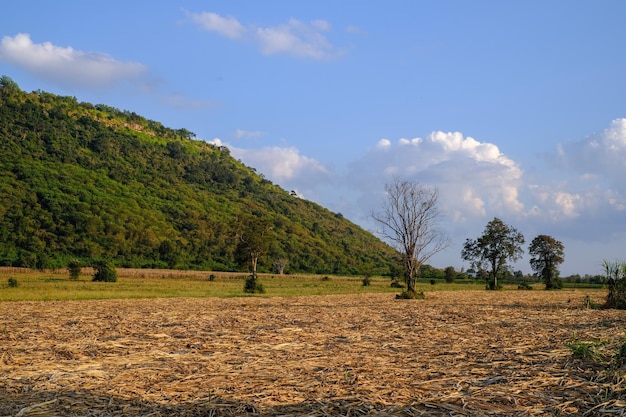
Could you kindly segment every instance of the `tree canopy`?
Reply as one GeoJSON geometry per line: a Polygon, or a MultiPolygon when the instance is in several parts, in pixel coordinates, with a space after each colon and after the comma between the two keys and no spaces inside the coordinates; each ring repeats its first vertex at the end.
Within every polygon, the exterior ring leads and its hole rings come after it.
{"type": "Polygon", "coordinates": [[[544,282],[547,290],[554,289],[558,289],[562,288],[562,282],[559,277],[559,272],[558,267],[564,260],[564,248],[561,242],[548,235],[539,235],[533,239],[529,247],[529,254],[531,255],[530,264],[537,277],[541,278],[544,282]]]}
{"type": "Polygon", "coordinates": [[[517,261],[522,256],[523,252],[522,246],[525,240],[523,235],[512,226],[508,225],[498,218],[495,218],[487,224],[482,235],[475,239],[467,239],[461,253],[463,260],[469,261],[474,269],[481,273],[486,273],[487,279],[487,289],[494,290],[499,288],[498,280],[499,276],[507,270],[509,261],[517,261]]]}

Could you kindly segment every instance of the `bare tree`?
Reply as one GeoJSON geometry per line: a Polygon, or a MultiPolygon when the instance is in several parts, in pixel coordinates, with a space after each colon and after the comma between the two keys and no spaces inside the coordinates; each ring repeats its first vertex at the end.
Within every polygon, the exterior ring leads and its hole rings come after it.
{"type": "Polygon", "coordinates": [[[449,243],[447,237],[439,228],[440,211],[437,206],[438,196],[438,189],[423,186],[418,183],[394,177],[393,182],[385,186],[386,195],[381,212],[372,214],[372,218],[381,225],[380,235],[391,243],[401,253],[407,287],[407,296],[412,299],[417,297],[416,286],[420,268],[430,257],[446,248],[449,243]]]}

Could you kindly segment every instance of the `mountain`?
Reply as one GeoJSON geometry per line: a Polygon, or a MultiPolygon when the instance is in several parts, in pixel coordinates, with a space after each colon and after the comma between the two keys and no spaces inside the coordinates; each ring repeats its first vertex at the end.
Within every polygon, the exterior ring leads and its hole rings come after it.
{"type": "Polygon", "coordinates": [[[192,132],[185,129],[172,129],[128,111],[77,101],[75,97],[60,96],[41,91],[27,93],[5,75],[0,80],[0,265],[63,269],[75,257],[87,266],[96,260],[106,259],[121,267],[221,270],[246,270],[235,259],[237,237],[244,226],[243,219],[258,219],[270,225],[269,249],[259,261],[259,270],[270,272],[277,260],[288,260],[287,272],[333,274],[387,273],[397,257],[396,251],[341,215],[287,192],[232,157],[228,149],[197,140],[192,132]]]}

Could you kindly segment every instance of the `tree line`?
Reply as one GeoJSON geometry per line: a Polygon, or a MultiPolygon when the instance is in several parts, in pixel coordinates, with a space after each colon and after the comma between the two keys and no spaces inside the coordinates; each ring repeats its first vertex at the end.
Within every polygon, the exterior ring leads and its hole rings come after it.
{"type": "MultiPolygon", "coordinates": [[[[373,219],[381,226],[380,234],[394,245],[402,255],[402,266],[406,290],[398,298],[422,298],[423,294],[416,291],[416,284],[428,260],[434,255],[447,247],[449,241],[439,226],[440,212],[437,206],[438,192],[435,187],[427,187],[415,182],[396,177],[385,186],[386,196],[383,202],[381,211],[372,214],[373,219]]],[[[484,279],[488,290],[496,290],[502,288],[501,279],[510,273],[510,263],[520,260],[524,252],[525,237],[517,229],[497,218],[488,222],[481,236],[473,239],[466,239],[461,252],[462,259],[469,262],[475,275],[484,279]]],[[[529,243],[530,265],[536,278],[544,282],[546,290],[561,289],[563,284],[558,267],[564,262],[564,244],[551,236],[541,233],[529,243]]],[[[609,293],[607,305],[611,306],[626,307],[626,262],[605,262],[605,272],[609,293]]],[[[454,277],[453,268],[446,268],[446,276],[454,277]]]]}

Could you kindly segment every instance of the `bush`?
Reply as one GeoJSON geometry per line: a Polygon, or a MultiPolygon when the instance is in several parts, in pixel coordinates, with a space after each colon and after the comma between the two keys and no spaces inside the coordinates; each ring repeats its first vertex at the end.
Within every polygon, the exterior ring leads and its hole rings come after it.
{"type": "Polygon", "coordinates": [[[93,277],[92,281],[99,282],[117,282],[117,273],[115,269],[108,263],[104,261],[99,261],[94,267],[96,271],[93,277]]]}
{"type": "Polygon", "coordinates": [[[396,295],[396,299],[425,299],[425,295],[423,291],[416,292],[414,296],[413,296],[407,291],[405,290],[401,293],[396,295]]]}
{"type": "Polygon", "coordinates": [[[531,290],[534,288],[527,282],[523,282],[518,285],[518,290],[531,290]]]}
{"type": "Polygon", "coordinates": [[[10,277],[9,279],[8,277],[8,286],[12,288],[18,287],[19,284],[16,278],[14,278],[10,277]]]}
{"type": "Polygon", "coordinates": [[[327,276],[323,276],[325,277],[321,278],[322,281],[330,281],[330,278],[327,276]]]}
{"type": "Polygon", "coordinates": [[[365,276],[362,280],[362,285],[363,287],[370,286],[371,284],[371,277],[367,276],[365,276]]]}
{"type": "Polygon", "coordinates": [[[404,285],[399,282],[398,280],[394,278],[391,282],[390,286],[393,288],[404,288],[404,285]]]}
{"type": "Polygon", "coordinates": [[[245,280],[244,287],[244,292],[252,294],[257,293],[265,293],[265,291],[264,286],[260,283],[258,281],[256,276],[255,275],[251,275],[245,280]]]}
{"type": "Polygon", "coordinates": [[[77,280],[81,274],[81,270],[80,261],[76,259],[71,259],[68,263],[67,269],[71,280],[77,280]]]}
{"type": "Polygon", "coordinates": [[[210,274],[208,278],[209,281],[213,281],[215,280],[215,276],[214,274],[210,274]]]}

